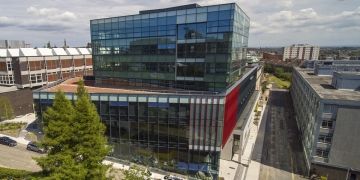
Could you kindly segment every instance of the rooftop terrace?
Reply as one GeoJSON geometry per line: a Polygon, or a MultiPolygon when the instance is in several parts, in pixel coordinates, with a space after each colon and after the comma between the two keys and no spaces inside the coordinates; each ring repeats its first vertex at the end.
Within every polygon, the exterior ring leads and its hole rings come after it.
{"type": "MultiPolygon", "coordinates": [[[[93,93],[124,94],[171,94],[186,95],[216,95],[223,96],[228,93],[232,91],[232,89],[239,85],[242,81],[258,68],[258,66],[253,67],[249,67],[245,68],[245,72],[241,78],[224,92],[202,91],[197,91],[182,89],[166,87],[157,87],[149,85],[148,87],[126,86],[113,86],[109,85],[107,86],[99,84],[95,84],[95,80],[86,80],[85,82],[86,86],[85,87],[89,93],[93,93]]],[[[56,92],[60,90],[66,93],[75,93],[77,90],[77,82],[81,80],[78,76],[77,78],[73,78],[62,81],[57,82],[43,87],[34,91],[38,92],[56,92]]]]}
{"type": "MultiPolygon", "coordinates": [[[[215,92],[205,91],[192,91],[173,88],[163,87],[148,87],[146,88],[130,86],[117,87],[113,87],[98,85],[94,85],[94,81],[90,80],[86,80],[85,82],[86,86],[85,87],[89,93],[93,93],[124,94],[179,94],[184,94],[182,95],[191,94],[219,94],[215,92]]],[[[77,86],[78,88],[77,82],[81,80],[81,78],[77,77],[78,78],[73,78],[60,82],[52,84],[48,86],[45,86],[35,91],[40,92],[56,92],[60,90],[66,93],[75,93],[77,90],[77,86]]]]}
{"type": "Polygon", "coordinates": [[[313,73],[313,70],[299,68],[295,68],[300,74],[314,90],[322,99],[340,100],[359,101],[360,101],[360,91],[345,90],[339,89],[334,88],[331,84],[332,80],[332,76],[318,76],[313,73]]]}

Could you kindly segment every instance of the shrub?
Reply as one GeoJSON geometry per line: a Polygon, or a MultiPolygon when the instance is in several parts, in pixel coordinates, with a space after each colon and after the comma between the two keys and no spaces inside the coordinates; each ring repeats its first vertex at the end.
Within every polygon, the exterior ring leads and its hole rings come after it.
{"type": "Polygon", "coordinates": [[[37,177],[40,177],[40,173],[38,172],[35,173],[23,170],[12,169],[0,167],[0,179],[29,179],[37,177]]]}

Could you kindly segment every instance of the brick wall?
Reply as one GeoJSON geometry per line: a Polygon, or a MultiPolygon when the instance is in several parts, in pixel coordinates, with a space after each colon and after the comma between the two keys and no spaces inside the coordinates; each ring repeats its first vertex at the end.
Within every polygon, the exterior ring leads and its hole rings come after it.
{"type": "Polygon", "coordinates": [[[15,116],[24,115],[29,113],[33,113],[33,105],[32,90],[30,89],[23,89],[19,90],[10,92],[0,93],[0,97],[7,97],[11,103],[14,111],[15,116]]]}

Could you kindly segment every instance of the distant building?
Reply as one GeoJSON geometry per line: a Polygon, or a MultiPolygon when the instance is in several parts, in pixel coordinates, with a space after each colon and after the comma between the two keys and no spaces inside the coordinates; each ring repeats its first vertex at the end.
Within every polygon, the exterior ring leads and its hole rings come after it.
{"type": "Polygon", "coordinates": [[[318,60],[319,57],[320,47],[306,44],[296,44],[286,47],[284,47],[283,57],[283,61],[290,60],[318,60]]]}
{"type": "Polygon", "coordinates": [[[279,61],[283,59],[283,56],[278,54],[272,53],[264,52],[262,55],[263,60],[279,60],[279,61]]]}
{"type": "Polygon", "coordinates": [[[348,59],[353,60],[360,60],[360,56],[352,56],[348,59]]]}
{"type": "MultiPolygon", "coordinates": [[[[360,73],[351,71],[342,72],[333,71],[333,76],[315,75],[313,69],[299,68],[294,68],[292,81],[291,94],[295,108],[296,120],[300,131],[306,159],[307,165],[310,170],[321,176],[327,177],[328,180],[347,179],[358,179],[360,175],[360,119],[360,73]]],[[[339,61],[328,65],[330,69],[339,70],[341,66],[336,67],[335,63],[344,63],[339,61]]],[[[314,67],[322,67],[319,63],[314,67]]]]}
{"type": "Polygon", "coordinates": [[[0,49],[15,48],[26,48],[26,46],[25,41],[17,40],[0,40],[0,49]]]}
{"type": "Polygon", "coordinates": [[[302,67],[310,69],[314,69],[314,74],[322,76],[332,76],[334,72],[360,72],[360,60],[320,60],[322,61],[314,60],[303,61],[302,67]]]}
{"type": "Polygon", "coordinates": [[[91,49],[83,48],[51,48],[53,49],[45,48],[40,48],[36,49],[30,48],[18,48],[16,49],[0,49],[0,85],[5,85],[10,86],[15,85],[19,88],[42,86],[52,82],[73,77],[87,75],[92,75],[92,60],[91,49]]]}

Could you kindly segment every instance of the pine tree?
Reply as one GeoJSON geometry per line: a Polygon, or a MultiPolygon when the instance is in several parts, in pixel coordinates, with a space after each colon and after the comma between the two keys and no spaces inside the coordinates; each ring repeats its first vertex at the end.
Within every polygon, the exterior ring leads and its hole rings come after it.
{"type": "Polygon", "coordinates": [[[85,179],[106,179],[105,175],[108,168],[108,166],[104,166],[102,162],[107,154],[108,154],[110,149],[107,145],[107,140],[105,136],[105,125],[101,121],[96,109],[95,105],[91,101],[89,95],[86,90],[84,86],[84,82],[80,81],[78,84],[77,94],[77,99],[75,103],[75,111],[76,111],[74,124],[74,128],[76,129],[74,137],[76,138],[76,144],[73,149],[78,153],[77,158],[81,160],[81,161],[84,166],[88,171],[85,179]]]}
{"type": "Polygon", "coordinates": [[[105,133],[105,126],[101,121],[95,106],[91,101],[89,95],[84,86],[84,82],[80,80],[77,92],[77,99],[75,102],[75,106],[68,100],[67,100],[63,92],[57,92],[52,107],[49,107],[43,115],[44,132],[45,134],[41,144],[45,147],[49,147],[48,156],[37,159],[38,164],[42,167],[44,174],[47,179],[95,179],[97,180],[106,179],[106,172],[109,167],[101,164],[105,157],[109,152],[109,146],[107,146],[107,140],[104,135],[105,133]]]}
{"type": "Polygon", "coordinates": [[[43,116],[44,131],[45,135],[41,143],[45,148],[49,148],[48,154],[47,156],[36,159],[39,165],[41,166],[46,177],[45,179],[84,179],[87,172],[86,168],[83,165],[76,162],[72,148],[74,144],[73,137],[73,124],[75,116],[75,110],[72,105],[70,101],[66,99],[65,95],[61,92],[57,92],[52,106],[47,109],[43,116]]]}

